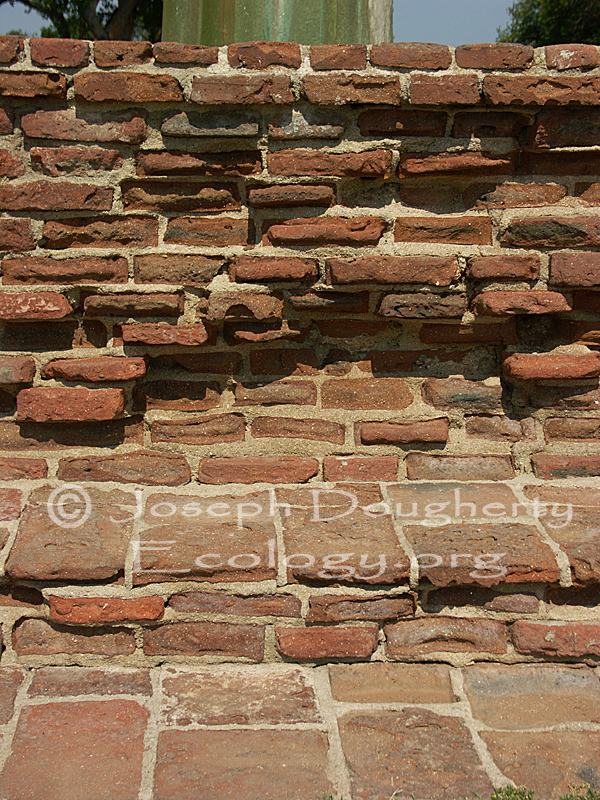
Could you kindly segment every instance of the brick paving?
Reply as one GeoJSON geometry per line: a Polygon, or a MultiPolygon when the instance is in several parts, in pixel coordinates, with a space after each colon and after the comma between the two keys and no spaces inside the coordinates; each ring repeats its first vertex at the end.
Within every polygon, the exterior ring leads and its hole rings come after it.
{"type": "Polygon", "coordinates": [[[322,800],[324,794],[347,800],[388,800],[393,797],[450,800],[472,796],[489,797],[493,788],[513,782],[533,788],[542,800],[557,798],[571,785],[585,782],[600,789],[600,669],[581,665],[480,663],[460,668],[442,664],[373,663],[308,666],[288,665],[165,665],[151,669],[63,667],[0,668],[0,796],[5,800],[189,800],[236,798],[247,800],[322,800]]]}

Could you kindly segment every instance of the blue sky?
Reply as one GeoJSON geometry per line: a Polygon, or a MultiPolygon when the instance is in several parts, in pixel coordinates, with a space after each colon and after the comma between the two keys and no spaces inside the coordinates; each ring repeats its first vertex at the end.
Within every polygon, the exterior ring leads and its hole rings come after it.
{"type": "MultiPolygon", "coordinates": [[[[454,45],[468,43],[495,42],[497,28],[507,23],[507,9],[513,0],[394,0],[394,31],[395,41],[410,41],[433,42],[454,45]]],[[[5,3],[0,6],[0,34],[5,33],[12,29],[20,29],[31,35],[39,34],[39,30],[42,19],[34,11],[27,15],[25,7],[18,3],[13,7],[5,3]]]]}

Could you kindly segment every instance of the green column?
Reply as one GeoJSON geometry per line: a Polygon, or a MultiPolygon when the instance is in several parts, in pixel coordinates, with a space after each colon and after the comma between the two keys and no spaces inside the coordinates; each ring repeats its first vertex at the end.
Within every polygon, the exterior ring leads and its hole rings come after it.
{"type": "Polygon", "coordinates": [[[393,0],[164,0],[162,40],[193,44],[218,45],[249,41],[289,41],[303,44],[376,43],[392,41],[392,12],[393,0]]]}

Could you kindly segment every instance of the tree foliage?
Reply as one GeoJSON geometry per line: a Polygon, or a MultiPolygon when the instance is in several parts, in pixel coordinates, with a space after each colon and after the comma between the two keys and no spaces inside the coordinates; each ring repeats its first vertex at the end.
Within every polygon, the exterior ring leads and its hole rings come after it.
{"type": "MultiPolygon", "coordinates": [[[[107,39],[118,40],[141,39],[152,41],[160,41],[162,21],[162,0],[19,0],[28,8],[34,10],[47,19],[50,24],[42,28],[41,35],[51,37],[86,39],[107,39]]],[[[15,0],[0,0],[0,6],[6,2],[13,6],[15,0]]]]}
{"type": "Polygon", "coordinates": [[[498,31],[498,41],[515,42],[537,46],[570,43],[586,43],[600,45],[600,0],[517,0],[508,10],[511,19],[507,27],[498,31]]]}

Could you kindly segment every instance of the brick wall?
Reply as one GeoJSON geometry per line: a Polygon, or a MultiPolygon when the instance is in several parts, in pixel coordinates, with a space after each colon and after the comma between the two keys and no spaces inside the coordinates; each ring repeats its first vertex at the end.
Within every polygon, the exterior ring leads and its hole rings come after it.
{"type": "Polygon", "coordinates": [[[1,255],[0,468],[5,576],[1,589],[6,661],[155,663],[169,656],[237,659],[398,658],[595,658],[598,654],[597,478],[600,474],[600,219],[600,63],[597,47],[578,45],[534,49],[518,45],[349,45],[241,44],[219,49],[184,45],[31,39],[0,37],[0,246],[1,255]],[[479,507],[467,525],[435,528],[407,524],[396,506],[435,498],[437,481],[460,481],[465,499],[520,506],[507,527],[479,507]],[[331,523],[310,519],[311,489],[333,486],[357,497],[358,510],[331,523]],[[47,500],[66,483],[85,489],[92,509],[85,524],[68,527],[69,497],[60,524],[47,518],[47,500]],[[524,510],[533,499],[573,501],[577,511],[568,532],[524,510]],[[507,566],[502,575],[481,564],[481,554],[501,550],[507,566]],[[247,504],[239,526],[230,518],[241,499],[247,504]],[[362,510],[385,502],[390,516],[362,510]],[[207,518],[202,502],[222,505],[207,518]],[[330,559],[348,551],[345,568],[330,559]],[[147,515],[130,520],[141,502],[147,515]]]}

